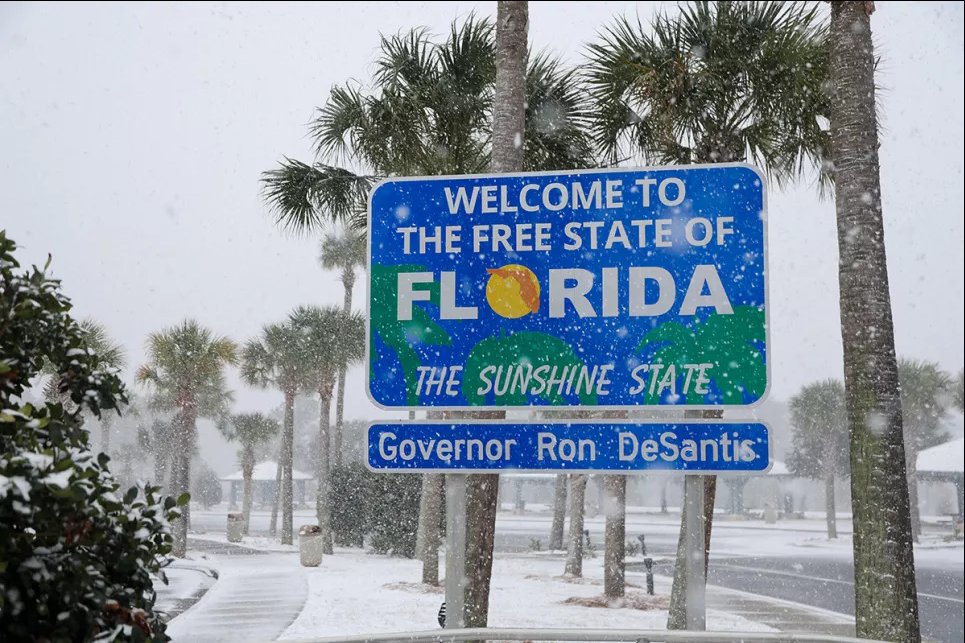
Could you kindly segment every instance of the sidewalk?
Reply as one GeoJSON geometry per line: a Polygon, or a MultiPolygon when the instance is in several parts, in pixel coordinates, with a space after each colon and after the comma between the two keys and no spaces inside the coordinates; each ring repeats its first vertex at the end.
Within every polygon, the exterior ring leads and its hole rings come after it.
{"type": "Polygon", "coordinates": [[[191,539],[188,543],[192,551],[203,551],[213,560],[219,571],[218,581],[203,596],[199,601],[170,622],[168,632],[175,643],[203,643],[257,641],[274,641],[294,620],[302,610],[307,596],[307,584],[305,570],[299,563],[297,555],[273,555],[250,548],[191,539]]]}
{"type": "Polygon", "coordinates": [[[853,637],[856,633],[853,619],[849,616],[778,599],[758,595],[722,587],[709,585],[707,595],[707,607],[742,616],[746,619],[764,624],[786,633],[798,632],[815,633],[853,637]]]}
{"type": "MultiPolygon", "coordinates": [[[[708,584],[706,597],[708,610],[713,610],[741,617],[750,621],[762,624],[779,631],[789,633],[799,632],[846,636],[854,636],[854,620],[849,616],[792,602],[708,584]]],[[[655,574],[654,579],[656,592],[669,597],[673,578],[655,574]]],[[[627,581],[645,587],[645,574],[640,572],[627,571],[627,581]]]]}

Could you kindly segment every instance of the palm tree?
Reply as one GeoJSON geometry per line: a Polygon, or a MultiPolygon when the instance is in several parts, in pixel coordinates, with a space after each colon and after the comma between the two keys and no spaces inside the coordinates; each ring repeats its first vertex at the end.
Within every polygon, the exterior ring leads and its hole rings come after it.
{"type": "Polygon", "coordinates": [[[226,437],[231,440],[237,440],[241,445],[240,457],[243,479],[243,502],[242,509],[244,517],[244,534],[248,535],[252,500],[252,479],[256,456],[255,451],[259,445],[271,439],[279,430],[278,422],[260,413],[249,413],[233,415],[227,428],[226,437]]]}
{"type": "Polygon", "coordinates": [[[793,428],[793,447],[787,461],[790,471],[797,476],[823,479],[825,488],[827,532],[829,539],[837,538],[835,499],[835,478],[847,473],[847,433],[844,386],[840,381],[832,379],[813,383],[803,387],[790,401],[789,406],[791,416],[790,421],[793,428]]]}
{"type": "Polygon", "coordinates": [[[948,437],[944,429],[944,420],[950,407],[949,391],[952,387],[952,378],[935,363],[903,358],[898,360],[898,375],[901,388],[901,405],[905,450],[906,474],[909,493],[910,511],[913,537],[917,542],[921,531],[917,481],[917,455],[922,450],[944,442],[948,437]]]}
{"type": "MultiPolygon", "coordinates": [[[[344,315],[350,315],[352,310],[352,297],[355,280],[355,267],[365,268],[366,252],[365,237],[357,232],[343,229],[336,233],[331,232],[325,235],[321,243],[320,263],[325,270],[340,270],[344,292],[343,311],[344,315]]],[[[337,380],[336,419],[333,437],[334,465],[341,465],[342,439],[343,430],[346,366],[339,368],[337,380]]]]}
{"type": "MultiPolygon", "coordinates": [[[[106,366],[120,371],[124,368],[126,360],[123,348],[111,338],[104,326],[91,318],[86,318],[80,325],[89,349],[98,355],[106,366]]],[[[111,431],[115,416],[114,414],[108,413],[102,415],[99,420],[101,427],[101,451],[109,454],[111,446],[111,431]]]]}
{"type": "Polygon", "coordinates": [[[307,363],[303,388],[319,395],[320,406],[319,423],[319,449],[316,462],[318,489],[316,497],[316,514],[322,534],[325,553],[332,553],[331,509],[329,499],[331,483],[330,476],[331,459],[330,430],[330,416],[333,387],[337,373],[351,363],[360,361],[364,354],[364,318],[359,314],[347,313],[342,309],[332,306],[321,308],[313,306],[302,306],[293,311],[289,322],[303,338],[307,363]]]}
{"type": "MultiPolygon", "coordinates": [[[[529,18],[528,1],[500,0],[497,4],[497,22],[495,52],[495,82],[493,104],[492,145],[489,170],[494,173],[519,172],[524,169],[524,142],[526,133],[527,57],[529,18]]],[[[472,536],[467,541],[465,560],[464,626],[470,628],[483,628],[487,627],[499,484],[498,474],[475,474],[468,476],[466,483],[466,532],[472,536]]],[[[505,419],[505,411],[475,416],[505,419]]]]}
{"type": "Polygon", "coordinates": [[[563,538],[567,498],[567,474],[559,474],[555,476],[554,487],[553,516],[550,533],[548,549],[556,551],[562,549],[564,540],[563,538]]]}
{"type": "Polygon", "coordinates": [[[569,496],[570,508],[570,517],[568,547],[564,573],[568,576],[577,577],[582,577],[583,550],[584,546],[583,535],[585,496],[588,476],[584,474],[570,474],[570,492],[569,496]]]}
{"type": "Polygon", "coordinates": [[[164,487],[168,464],[173,455],[170,449],[174,437],[173,428],[173,422],[169,419],[154,418],[149,430],[146,426],[139,426],[137,440],[140,447],[151,454],[154,462],[154,476],[151,482],[156,485],[164,487]]]}
{"type": "Polygon", "coordinates": [[[839,257],[839,290],[850,449],[854,547],[856,636],[863,638],[919,642],[920,632],[899,381],[884,242],[874,76],[875,58],[870,23],[873,2],[832,2],[829,45],[831,123],[839,257]]]}
{"type": "Polygon", "coordinates": [[[284,399],[284,414],[281,451],[279,460],[282,470],[280,496],[282,511],[281,544],[293,544],[293,484],[292,480],[294,429],[294,405],[296,393],[305,386],[310,365],[304,333],[289,320],[285,322],[265,325],[260,337],[251,339],[244,345],[241,361],[241,377],[247,384],[261,388],[275,388],[282,392],[284,399]]]}
{"type": "MultiPolygon", "coordinates": [[[[148,384],[154,389],[150,405],[157,410],[174,411],[171,448],[172,456],[170,488],[175,496],[188,492],[190,481],[190,465],[195,446],[197,418],[206,417],[221,421],[226,418],[231,396],[225,385],[224,368],[237,362],[237,347],[231,340],[214,334],[193,320],[186,320],[179,324],[148,336],[147,346],[148,362],[138,368],[137,381],[148,384]]],[[[182,516],[174,525],[174,555],[184,557],[186,549],[189,508],[186,504],[182,516]]]]}
{"type": "MultiPolygon", "coordinates": [[[[829,135],[821,125],[830,108],[823,86],[828,77],[825,31],[812,7],[796,4],[740,2],[697,2],[683,6],[676,15],[657,15],[649,30],[622,17],[605,30],[599,41],[590,45],[585,77],[592,103],[591,130],[594,142],[611,163],[634,157],[659,164],[678,164],[753,161],[779,183],[801,177],[813,168],[824,169],[829,147],[829,135]]],[[[676,570],[669,628],[680,629],[685,626],[683,566],[676,570]]],[[[709,549],[717,478],[705,477],[705,546],[709,549]]],[[[719,412],[709,411],[703,417],[721,417],[719,412]]],[[[682,519],[680,543],[683,547],[684,524],[682,519]]]]}
{"type": "MultiPolygon", "coordinates": [[[[492,22],[471,17],[460,24],[453,23],[447,39],[439,44],[423,29],[383,38],[371,85],[348,84],[334,88],[312,127],[317,157],[311,164],[289,159],[264,174],[264,192],[279,225],[297,232],[317,232],[328,222],[345,222],[356,228],[364,228],[367,197],[375,180],[390,175],[432,175],[483,172],[490,168],[492,153],[494,102],[496,83],[496,36],[492,22]]],[[[547,55],[530,56],[525,71],[524,127],[517,127],[507,139],[515,145],[515,133],[522,131],[523,170],[582,169],[593,164],[591,147],[585,132],[584,95],[573,72],[565,69],[557,59],[547,55]]],[[[378,315],[376,305],[372,305],[372,335],[379,335],[387,346],[396,347],[401,362],[413,373],[419,358],[394,339],[406,336],[397,320],[378,315]]],[[[488,585],[488,564],[476,565],[483,573],[473,582],[478,607],[488,603],[481,586],[488,585]]],[[[378,292],[391,293],[391,275],[382,281],[373,268],[371,290],[374,301],[378,292]]],[[[495,515],[495,485],[488,482],[476,489],[495,515]]],[[[498,171],[521,168],[497,166],[498,171]]]]}
{"type": "MultiPolygon", "coordinates": [[[[118,371],[124,368],[126,361],[123,347],[112,339],[102,324],[91,318],[85,318],[79,325],[88,349],[98,355],[105,367],[118,371]]],[[[104,413],[99,419],[102,432],[101,437],[101,451],[109,454],[110,446],[111,430],[115,416],[110,413],[104,413]]],[[[49,399],[56,399],[63,403],[69,403],[68,399],[60,394],[58,389],[59,384],[52,376],[48,381],[44,395],[49,399]]],[[[47,367],[43,372],[48,375],[55,375],[47,367]]]]}
{"type": "MultiPolygon", "coordinates": [[[[494,26],[490,21],[471,16],[460,24],[453,23],[447,39],[440,43],[423,29],[383,37],[371,84],[349,83],[333,88],[326,104],[320,108],[310,131],[315,143],[316,160],[310,164],[286,158],[277,168],[264,173],[264,193],[279,226],[299,232],[319,233],[327,223],[347,221],[353,228],[364,228],[368,193],[378,179],[391,175],[430,175],[486,172],[490,164],[496,65],[494,26]],[[361,173],[337,165],[363,168],[361,173]]],[[[524,170],[578,169],[592,164],[592,153],[585,131],[584,98],[574,73],[552,56],[541,54],[530,57],[526,72],[526,124],[523,149],[524,170]]]]}

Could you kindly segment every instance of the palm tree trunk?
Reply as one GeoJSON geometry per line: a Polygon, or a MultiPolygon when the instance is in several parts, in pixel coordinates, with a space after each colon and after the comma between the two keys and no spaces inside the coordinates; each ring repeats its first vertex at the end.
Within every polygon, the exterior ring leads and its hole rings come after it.
{"type": "Polygon", "coordinates": [[[921,521],[918,495],[917,476],[917,460],[918,450],[913,436],[909,435],[908,427],[902,427],[906,434],[904,438],[906,474],[908,490],[911,526],[913,540],[916,544],[920,541],[921,528],[921,521]]]}
{"type": "MultiPolygon", "coordinates": [[[[496,46],[496,74],[493,107],[493,122],[491,170],[495,173],[515,172],[523,169],[523,141],[525,121],[526,68],[528,37],[528,1],[499,0],[497,7],[496,46]]],[[[467,531],[465,612],[464,623],[466,628],[487,627],[488,611],[499,484],[498,475],[470,475],[467,481],[467,531]]]]}
{"type": "Polygon", "coordinates": [[[921,640],[899,388],[882,216],[874,74],[875,61],[869,14],[874,3],[853,1],[832,2],[830,32],[831,122],[839,253],[839,287],[847,411],[851,450],[851,480],[854,540],[856,631],[858,637],[914,643],[921,640]]]}
{"type": "Polygon", "coordinates": [[[686,613],[687,609],[686,597],[687,591],[686,556],[686,532],[683,526],[687,523],[686,502],[682,502],[681,511],[681,523],[682,527],[679,532],[675,558],[673,580],[668,616],[667,630],[681,630],[686,629],[687,625],[686,613]]]}
{"type": "Polygon", "coordinates": [[[157,445],[152,441],[154,462],[154,479],[153,484],[164,487],[166,493],[173,493],[173,484],[169,483],[165,484],[166,473],[168,468],[168,464],[169,452],[157,445]]]}
{"type": "Polygon", "coordinates": [[[835,492],[835,478],[833,473],[826,476],[825,481],[826,516],[827,526],[828,539],[837,539],[836,515],[835,492]]]}
{"type": "Polygon", "coordinates": [[[106,454],[110,455],[111,443],[111,433],[113,422],[113,417],[110,412],[104,412],[101,417],[100,420],[102,432],[101,443],[101,451],[106,454]]]}
{"type": "Polygon", "coordinates": [[[567,494],[567,478],[566,474],[560,474],[556,476],[554,493],[553,514],[553,518],[550,535],[549,546],[549,550],[561,550],[563,547],[563,536],[566,510],[567,494]]]}
{"type": "Polygon", "coordinates": [[[284,419],[282,449],[282,481],[280,499],[282,511],[281,544],[293,544],[293,482],[292,478],[293,460],[294,408],[295,390],[285,390],[285,396],[284,419]]]}
{"type": "Polygon", "coordinates": [[[445,474],[426,474],[423,478],[423,495],[425,499],[422,549],[418,551],[423,564],[422,581],[425,585],[439,586],[439,549],[441,541],[441,510],[443,499],[445,474]]]}
{"type": "Polygon", "coordinates": [[[603,484],[606,491],[606,500],[604,505],[605,519],[604,593],[608,601],[621,600],[625,593],[625,556],[626,534],[625,530],[627,477],[623,475],[608,475],[604,477],[603,484]]]}
{"type": "Polygon", "coordinates": [[[330,441],[330,423],[332,390],[331,383],[324,383],[319,387],[320,407],[319,430],[319,450],[316,463],[317,467],[318,489],[316,497],[316,517],[323,541],[323,554],[333,554],[333,538],[331,522],[330,491],[331,483],[330,474],[331,464],[330,441]]]}
{"type": "MultiPolygon", "coordinates": [[[[477,474],[468,476],[467,485],[467,519],[466,528],[467,538],[466,555],[465,618],[464,622],[466,627],[486,627],[488,618],[489,592],[492,567],[499,485],[499,476],[491,474],[477,474]]],[[[504,417],[504,413],[500,411],[499,416],[504,417]]]]}
{"type": "Polygon", "coordinates": [[[582,577],[584,517],[585,494],[588,476],[584,474],[571,474],[570,479],[570,519],[567,557],[565,563],[565,575],[575,577],[582,577]]]}
{"type": "MultiPolygon", "coordinates": [[[[344,400],[345,396],[347,364],[340,364],[337,378],[336,419],[333,437],[334,465],[339,467],[342,463],[343,435],[344,425],[344,400]]],[[[343,311],[347,316],[351,314],[354,282],[355,278],[354,267],[350,265],[343,270],[342,279],[344,292],[343,297],[343,311]]]]}
{"type": "Polygon", "coordinates": [[[276,467],[276,472],[275,483],[272,506],[272,511],[269,529],[269,533],[270,537],[274,537],[277,533],[278,512],[280,503],[281,496],[280,489],[281,491],[282,472],[283,468],[282,463],[282,456],[284,449],[284,445],[280,444],[279,451],[276,467]]]}
{"type": "Polygon", "coordinates": [[[251,507],[252,505],[252,481],[255,456],[252,447],[247,444],[244,448],[242,467],[243,477],[243,498],[242,509],[244,520],[243,535],[249,535],[251,507]]]}
{"type": "Polygon", "coordinates": [[[918,492],[917,479],[915,473],[911,472],[907,477],[908,493],[909,497],[912,534],[915,543],[919,542],[921,531],[921,521],[919,504],[918,499],[918,492]]]}
{"type": "MultiPolygon", "coordinates": [[[[194,419],[189,408],[182,408],[175,419],[175,452],[172,458],[171,484],[173,495],[177,497],[189,492],[190,484],[190,460],[193,449],[193,439],[194,419]]],[[[173,538],[172,555],[182,558],[186,556],[188,527],[190,519],[190,504],[186,503],[181,509],[181,515],[172,525],[172,532],[173,538]]]]}

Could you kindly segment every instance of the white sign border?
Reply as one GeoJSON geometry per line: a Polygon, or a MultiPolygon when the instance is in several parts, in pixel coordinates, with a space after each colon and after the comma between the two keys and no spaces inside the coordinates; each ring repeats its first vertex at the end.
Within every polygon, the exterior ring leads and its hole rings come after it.
{"type": "Polygon", "coordinates": [[[684,411],[727,410],[754,409],[764,403],[769,396],[772,380],[771,366],[770,307],[768,225],[769,221],[768,198],[768,181],[763,172],[752,164],[742,162],[709,164],[687,164],[641,167],[620,167],[549,171],[401,177],[386,177],[371,188],[367,202],[366,233],[365,326],[364,387],[367,398],[378,409],[388,411],[457,411],[462,412],[523,410],[622,411],[645,410],[684,411]],[[620,172],[647,172],[673,170],[716,169],[722,168],[745,168],[751,170],[761,182],[762,192],[762,210],[760,214],[763,229],[765,340],[765,389],[757,400],[748,404],[718,405],[665,405],[653,404],[619,405],[464,405],[449,406],[435,405],[385,405],[375,399],[371,391],[371,349],[372,343],[371,312],[372,218],[372,201],[375,194],[382,185],[390,183],[421,181],[442,181],[464,179],[558,176],[578,174],[604,174],[620,172]]]}
{"type": "Polygon", "coordinates": [[[504,419],[490,420],[388,420],[372,421],[366,424],[364,447],[364,463],[367,470],[376,474],[396,473],[413,474],[440,474],[459,475],[490,474],[497,475],[521,473],[547,474],[606,475],[706,475],[733,477],[746,477],[767,475],[772,469],[774,462],[773,432],[769,423],[761,419],[669,418],[663,419],[593,419],[589,420],[543,419],[508,420],[504,419]],[[666,469],[637,469],[625,470],[569,468],[551,469],[535,469],[499,468],[494,469],[448,468],[435,469],[425,468],[373,468],[368,457],[370,444],[369,439],[370,431],[373,426],[385,424],[454,426],[473,425],[490,425],[503,426],[507,424],[540,425],[558,426],[563,425],[623,425],[628,426],[682,424],[722,424],[733,425],[760,424],[767,430],[768,462],[764,469],[751,471],[744,470],[666,469]]]}

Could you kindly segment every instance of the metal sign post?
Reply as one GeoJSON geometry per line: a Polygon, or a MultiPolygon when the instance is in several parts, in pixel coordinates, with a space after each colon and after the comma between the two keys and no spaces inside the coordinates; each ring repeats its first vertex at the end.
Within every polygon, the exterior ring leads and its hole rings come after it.
{"type": "Polygon", "coordinates": [[[467,476],[463,474],[448,474],[445,478],[446,500],[446,545],[445,578],[446,629],[464,628],[464,587],[466,544],[466,514],[467,476]]]}
{"type": "Polygon", "coordinates": [[[705,596],[705,570],[704,507],[704,479],[698,475],[685,475],[685,505],[684,510],[686,522],[685,549],[686,607],[687,630],[702,631],[706,629],[705,596]]]}

